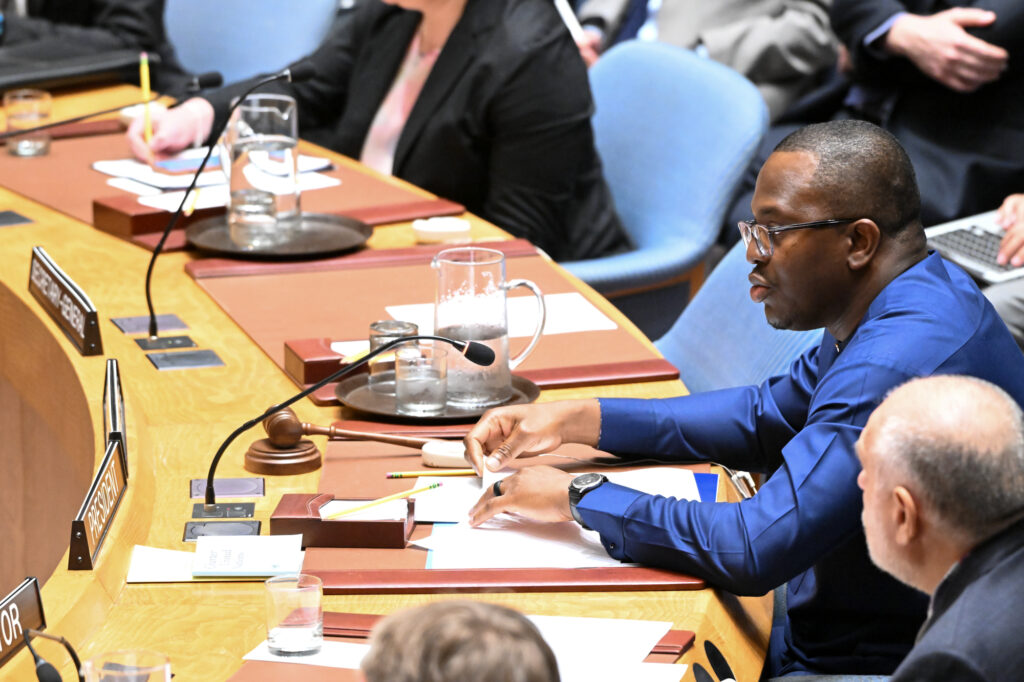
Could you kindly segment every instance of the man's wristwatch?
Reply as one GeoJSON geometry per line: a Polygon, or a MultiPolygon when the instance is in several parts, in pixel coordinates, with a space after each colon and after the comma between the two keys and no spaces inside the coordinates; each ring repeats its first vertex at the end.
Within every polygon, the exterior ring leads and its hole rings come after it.
{"type": "Polygon", "coordinates": [[[576,477],[570,482],[569,489],[569,501],[571,514],[574,520],[582,527],[587,530],[591,530],[583,521],[577,509],[577,505],[582,499],[584,495],[598,487],[608,480],[606,476],[594,473],[587,473],[576,477]]]}

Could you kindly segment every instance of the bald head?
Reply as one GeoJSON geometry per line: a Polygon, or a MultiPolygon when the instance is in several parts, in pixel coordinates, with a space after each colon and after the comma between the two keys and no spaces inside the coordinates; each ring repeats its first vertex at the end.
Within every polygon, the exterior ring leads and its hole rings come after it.
{"type": "Polygon", "coordinates": [[[976,378],[956,376],[935,376],[911,381],[894,390],[872,416],[876,439],[877,467],[907,478],[906,484],[936,516],[941,523],[973,543],[980,541],[997,531],[1024,510],[1024,422],[1020,408],[1009,395],[994,385],[976,378]]]}
{"type": "Polygon", "coordinates": [[[864,121],[842,120],[809,125],[794,132],[781,141],[774,151],[807,152],[819,159],[814,180],[829,198],[830,215],[834,217],[873,219],[885,235],[920,238],[923,242],[923,231],[920,221],[920,196],[912,163],[897,139],[880,127],[864,121]]]}

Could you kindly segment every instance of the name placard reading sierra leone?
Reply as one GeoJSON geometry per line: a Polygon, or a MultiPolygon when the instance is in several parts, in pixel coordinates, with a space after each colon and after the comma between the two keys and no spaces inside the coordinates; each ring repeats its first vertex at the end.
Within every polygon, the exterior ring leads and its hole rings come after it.
{"type": "Polygon", "coordinates": [[[29,291],[46,310],[51,317],[61,328],[82,354],[86,356],[103,354],[97,311],[88,297],[56,264],[48,255],[42,247],[33,247],[32,254],[29,287],[29,291]]]}
{"type": "Polygon", "coordinates": [[[93,568],[98,554],[114,518],[125,491],[127,480],[121,455],[121,443],[119,439],[112,439],[108,441],[103,459],[84,502],[72,524],[68,570],[88,570],[93,568]]]}
{"type": "Polygon", "coordinates": [[[0,666],[4,665],[14,654],[24,647],[24,630],[29,629],[41,630],[46,626],[39,585],[35,577],[25,579],[18,587],[0,600],[0,666]]]}

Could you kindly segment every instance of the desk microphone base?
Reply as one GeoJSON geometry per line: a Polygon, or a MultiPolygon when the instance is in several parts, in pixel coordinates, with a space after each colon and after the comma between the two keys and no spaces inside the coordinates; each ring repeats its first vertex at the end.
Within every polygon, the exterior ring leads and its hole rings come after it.
{"type": "Polygon", "coordinates": [[[261,439],[254,442],[246,453],[244,466],[246,470],[254,473],[266,475],[292,475],[310,472],[321,467],[321,453],[312,441],[303,438],[294,448],[280,448],[275,446],[267,439],[261,439]]]}

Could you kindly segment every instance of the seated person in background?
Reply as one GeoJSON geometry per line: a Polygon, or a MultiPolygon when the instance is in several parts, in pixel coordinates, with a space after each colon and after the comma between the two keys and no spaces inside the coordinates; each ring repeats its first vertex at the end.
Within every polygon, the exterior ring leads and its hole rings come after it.
{"type": "MultiPolygon", "coordinates": [[[[833,0],[832,28],[850,54],[852,84],[837,118],[857,118],[876,122],[900,140],[914,164],[922,197],[922,222],[926,227],[993,209],[1008,195],[1024,186],[1024,99],[1024,4],[1015,0],[833,0]]],[[[744,213],[752,191],[755,164],[739,191],[722,232],[727,237],[731,222],[744,213]]],[[[764,159],[774,143],[790,132],[795,126],[772,127],[757,157],[764,159]]]]}
{"type": "Polygon", "coordinates": [[[759,595],[789,581],[786,624],[772,635],[766,669],[770,676],[795,672],[889,674],[908,652],[925,615],[925,598],[878,570],[866,555],[854,445],[869,415],[891,389],[914,377],[950,373],[975,375],[1002,385],[1019,402],[1024,403],[1024,357],[986,299],[965,272],[926,250],[913,167],[894,137],[866,121],[837,121],[805,127],[782,141],[760,171],[752,206],[754,219],[739,225],[752,264],[750,297],[763,304],[768,322],[777,328],[803,330],[825,327],[821,345],[802,354],[785,373],[762,384],[664,400],[599,399],[507,407],[489,411],[465,438],[469,458],[475,468],[499,469],[513,458],[549,452],[566,442],[581,442],[624,457],[709,461],[770,475],[755,496],[737,504],[684,501],[652,495],[545,466],[528,466],[485,493],[470,513],[476,525],[501,512],[514,512],[544,521],[573,521],[597,531],[612,557],[687,572],[737,594],[759,595]]]}
{"type": "Polygon", "coordinates": [[[3,16],[3,27],[0,33],[0,68],[90,55],[110,51],[133,49],[149,51],[160,56],[160,64],[153,67],[154,86],[165,92],[172,92],[183,86],[186,79],[167,40],[163,23],[165,0],[10,0],[3,16]]]}
{"type": "MultiPolygon", "coordinates": [[[[1017,267],[1024,266],[1024,194],[1013,194],[1006,198],[1000,207],[997,220],[1006,231],[997,260],[1002,264],[1008,264],[1017,267]]],[[[985,293],[1007,325],[1019,346],[1024,350],[1024,279],[1017,279],[992,285],[985,289],[985,293]]]]}
{"type": "Polygon", "coordinates": [[[928,618],[913,649],[895,672],[893,682],[1011,681],[1021,679],[1024,656],[1019,640],[1024,617],[1024,417],[1014,399],[993,384],[968,377],[934,377],[912,381],[893,391],[869,419],[856,449],[863,468],[857,481],[863,490],[863,521],[870,554],[877,566],[932,597],[928,618]]]}
{"type": "MultiPolygon", "coordinates": [[[[318,72],[311,81],[265,88],[292,95],[298,103],[302,136],[454,201],[517,236],[528,239],[560,261],[594,257],[625,249],[627,243],[602,174],[590,123],[593,107],[586,71],[573,42],[550,0],[394,0],[393,4],[367,0],[356,9],[351,21],[341,22],[310,57],[318,72]]],[[[230,101],[252,83],[244,83],[190,100],[154,120],[155,134],[149,149],[142,140],[140,120],[129,131],[129,140],[138,158],[171,154],[207,136],[223,122],[230,101]]]]}
{"type": "MultiPolygon", "coordinates": [[[[836,42],[829,26],[828,11],[830,0],[719,0],[712,2],[697,0],[661,0],[651,22],[644,25],[636,37],[692,49],[743,74],[760,89],[774,121],[800,96],[812,88],[836,60],[836,42]]],[[[582,57],[590,64],[621,35],[624,19],[639,1],[647,11],[648,3],[644,0],[585,0],[576,11],[588,37],[580,44],[582,57]]]]}
{"type": "Polygon", "coordinates": [[[394,613],[382,620],[374,629],[370,639],[370,650],[360,665],[367,682],[558,682],[560,678],[554,655],[534,625],[520,613],[499,605],[469,601],[442,601],[394,613]]]}

